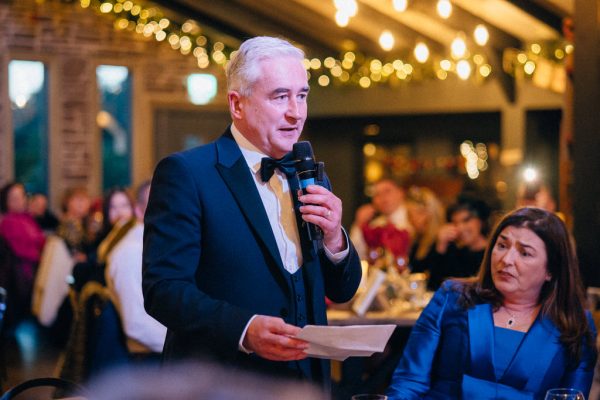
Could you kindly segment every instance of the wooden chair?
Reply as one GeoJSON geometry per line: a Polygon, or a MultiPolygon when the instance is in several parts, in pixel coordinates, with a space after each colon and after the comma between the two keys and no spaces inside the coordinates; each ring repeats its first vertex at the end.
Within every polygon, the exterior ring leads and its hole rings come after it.
{"type": "Polygon", "coordinates": [[[112,302],[107,288],[97,282],[92,281],[85,284],[79,294],[73,291],[69,294],[74,306],[74,318],[66,350],[59,363],[59,376],[68,380],[81,383],[108,368],[129,363],[129,355],[124,334],[117,311],[112,302]]]}

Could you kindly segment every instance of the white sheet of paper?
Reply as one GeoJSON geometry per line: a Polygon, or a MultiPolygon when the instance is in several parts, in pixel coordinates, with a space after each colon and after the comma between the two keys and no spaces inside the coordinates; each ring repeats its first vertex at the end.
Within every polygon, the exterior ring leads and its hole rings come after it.
{"type": "Polygon", "coordinates": [[[397,325],[361,325],[339,326],[326,326],[306,325],[296,337],[306,341],[310,344],[306,352],[309,356],[313,357],[331,359],[342,361],[351,356],[359,356],[366,357],[371,355],[376,352],[382,352],[390,337],[397,325]]]}

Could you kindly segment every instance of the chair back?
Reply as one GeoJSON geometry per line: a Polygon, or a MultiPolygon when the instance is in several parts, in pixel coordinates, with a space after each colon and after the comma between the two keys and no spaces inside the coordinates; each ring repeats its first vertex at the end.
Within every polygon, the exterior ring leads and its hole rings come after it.
{"type": "Polygon", "coordinates": [[[17,396],[26,391],[39,388],[53,388],[62,390],[66,393],[80,395],[85,393],[83,387],[73,382],[64,379],[51,377],[47,377],[43,378],[37,378],[25,381],[6,391],[0,398],[0,400],[8,400],[16,398],[17,396]]]}
{"type": "Polygon", "coordinates": [[[117,311],[112,302],[108,289],[97,282],[92,281],[86,283],[79,294],[70,293],[75,305],[74,318],[69,338],[65,352],[58,369],[61,377],[76,382],[83,382],[107,368],[129,363],[129,355],[126,344],[126,340],[117,311]]]}
{"type": "Polygon", "coordinates": [[[60,306],[64,301],[68,294],[69,288],[67,281],[67,277],[71,275],[74,264],[74,261],[70,253],[64,240],[56,235],[51,235],[47,239],[43,249],[40,262],[34,284],[32,300],[32,312],[37,318],[41,325],[48,327],[52,325],[56,319],[60,306]]]}

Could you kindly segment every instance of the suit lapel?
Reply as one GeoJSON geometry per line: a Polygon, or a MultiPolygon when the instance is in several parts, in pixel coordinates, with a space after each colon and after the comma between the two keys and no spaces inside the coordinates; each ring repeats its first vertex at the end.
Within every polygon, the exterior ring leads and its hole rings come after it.
{"type": "Polygon", "coordinates": [[[260,241],[264,245],[271,257],[279,267],[280,271],[284,270],[283,263],[263,204],[248,167],[237,144],[228,129],[223,136],[217,140],[216,144],[217,148],[217,157],[218,161],[216,167],[219,173],[233,195],[240,209],[254,232],[260,241]]]}

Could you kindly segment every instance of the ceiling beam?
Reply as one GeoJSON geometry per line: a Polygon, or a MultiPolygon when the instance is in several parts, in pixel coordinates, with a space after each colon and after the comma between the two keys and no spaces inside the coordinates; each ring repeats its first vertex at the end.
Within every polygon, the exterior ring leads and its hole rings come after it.
{"type": "Polygon", "coordinates": [[[550,11],[549,9],[542,6],[536,2],[531,0],[506,0],[514,5],[518,7],[522,10],[533,16],[537,19],[543,22],[558,32],[561,32],[562,26],[562,17],[550,11]]]}
{"type": "MultiPolygon", "coordinates": [[[[316,31],[321,31],[327,26],[335,28],[337,37],[342,39],[341,43],[343,47],[339,50],[350,50],[374,57],[385,59],[391,56],[379,46],[378,41],[382,26],[377,20],[366,16],[364,10],[360,7],[357,15],[351,18],[349,24],[345,27],[339,27],[334,20],[336,10],[332,2],[328,1],[300,0],[291,0],[286,2],[277,1],[278,4],[285,3],[293,3],[321,16],[323,20],[321,25],[315,27],[316,31]]],[[[405,45],[403,37],[396,33],[397,46],[404,47],[405,45]]]]}
{"type": "Polygon", "coordinates": [[[237,46],[242,41],[251,37],[264,35],[271,36],[283,36],[303,47],[309,52],[320,54],[328,54],[339,50],[327,40],[310,35],[306,35],[292,27],[283,27],[280,19],[272,19],[250,7],[230,1],[192,0],[154,0],[164,7],[183,15],[217,31],[222,32],[237,39],[237,46]]]}
{"type": "MultiPolygon", "coordinates": [[[[517,38],[521,41],[528,43],[537,41],[552,40],[560,39],[561,35],[557,30],[552,27],[528,12],[512,3],[511,0],[453,0],[452,3],[467,11],[477,17],[517,38]]],[[[528,2],[532,0],[525,0],[528,2]]]]}
{"type": "Polygon", "coordinates": [[[198,0],[191,4],[186,0],[153,0],[153,2],[160,6],[165,13],[175,13],[177,18],[183,21],[189,19],[196,21],[202,26],[218,32],[225,35],[239,40],[248,35],[248,30],[225,23],[214,16],[213,9],[208,7],[205,0],[198,0]]]}
{"type": "Polygon", "coordinates": [[[575,9],[575,0],[532,0],[540,6],[550,11],[556,15],[562,18],[569,17],[574,17],[575,9]]]}
{"type": "Polygon", "coordinates": [[[405,30],[413,42],[418,39],[426,40],[436,46],[442,47],[436,51],[440,51],[451,42],[454,37],[454,32],[430,17],[427,12],[424,13],[416,11],[412,6],[413,2],[407,11],[401,12],[396,11],[390,2],[384,2],[380,0],[359,0],[363,3],[375,10],[381,15],[385,16],[389,23],[398,24],[405,27],[405,30]]]}
{"type": "Polygon", "coordinates": [[[410,4],[412,8],[424,13],[429,13],[431,17],[444,24],[455,32],[452,41],[458,32],[464,32],[467,40],[470,44],[475,45],[472,35],[477,25],[482,24],[486,26],[490,35],[488,45],[500,49],[511,47],[518,47],[522,44],[519,39],[500,29],[493,25],[487,23],[459,6],[454,5],[452,13],[448,19],[441,18],[436,11],[436,0],[422,0],[410,4]]]}
{"type": "Polygon", "coordinates": [[[360,50],[375,56],[384,56],[384,51],[370,37],[349,27],[343,28],[337,26],[333,18],[335,13],[318,7],[324,3],[311,1],[308,5],[303,0],[290,0],[286,1],[276,0],[262,0],[258,3],[254,0],[234,0],[240,7],[259,15],[265,19],[278,22],[280,27],[280,33],[296,40],[295,36],[300,34],[304,37],[310,37],[312,41],[321,43],[321,47],[326,46],[331,50],[326,54],[311,54],[316,56],[323,55],[338,57],[342,52],[350,50],[360,50]]]}

